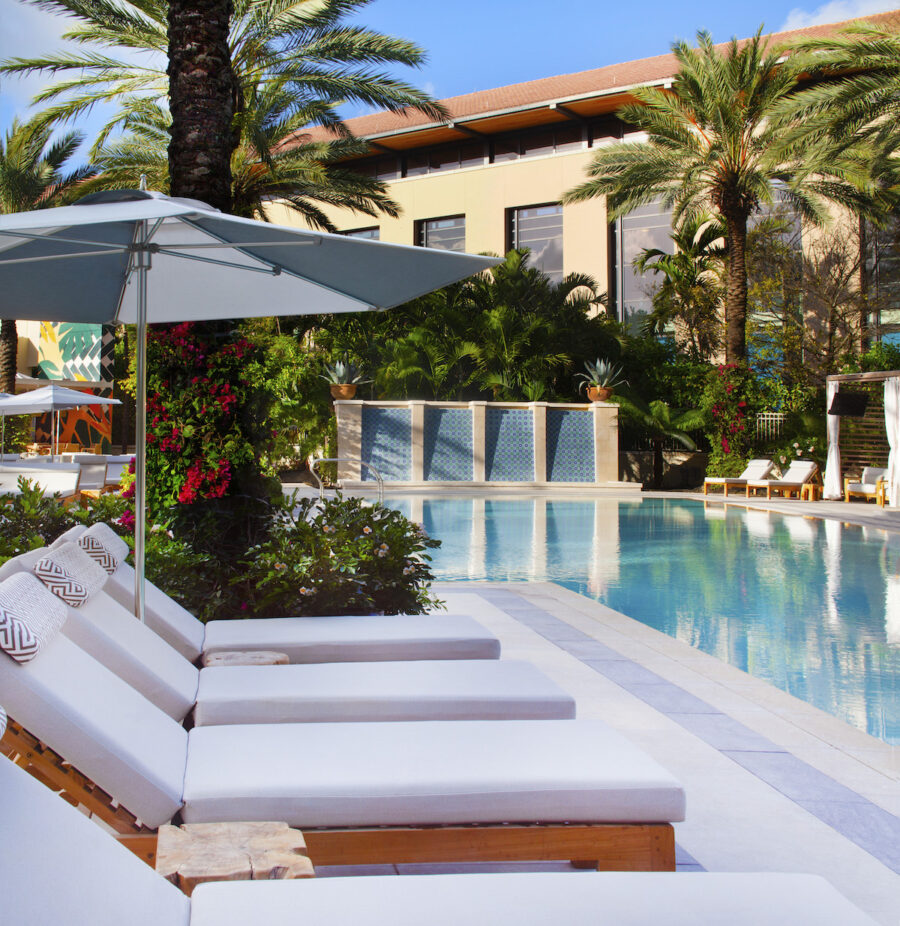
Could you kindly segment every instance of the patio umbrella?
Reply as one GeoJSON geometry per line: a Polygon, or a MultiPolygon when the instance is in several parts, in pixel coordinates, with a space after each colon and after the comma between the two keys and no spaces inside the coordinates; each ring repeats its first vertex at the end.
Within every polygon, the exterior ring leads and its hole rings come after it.
{"type": "Polygon", "coordinates": [[[121,405],[121,400],[96,396],[54,384],[50,384],[32,391],[15,395],[0,394],[0,413],[4,420],[4,450],[5,448],[5,416],[10,415],[32,415],[52,412],[56,412],[55,443],[58,450],[59,436],[59,413],[64,410],[93,405],[121,405]]]}
{"type": "Polygon", "coordinates": [[[137,615],[143,618],[143,569],[145,532],[146,324],[151,323],[362,311],[389,308],[498,264],[496,259],[284,227],[223,214],[202,203],[146,191],[114,191],[88,196],[71,206],[0,216],[0,318],[97,323],[133,323],[137,325],[135,596],[137,615]]]}

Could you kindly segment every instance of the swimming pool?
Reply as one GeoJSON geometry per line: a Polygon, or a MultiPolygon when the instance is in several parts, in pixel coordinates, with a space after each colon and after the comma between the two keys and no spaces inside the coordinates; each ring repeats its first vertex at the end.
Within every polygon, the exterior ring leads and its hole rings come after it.
{"type": "Polygon", "coordinates": [[[429,534],[443,541],[433,558],[434,574],[441,580],[554,581],[738,667],[890,743],[900,743],[900,535],[823,520],[679,499],[614,500],[493,499],[404,497],[386,502],[424,524],[429,534]]]}

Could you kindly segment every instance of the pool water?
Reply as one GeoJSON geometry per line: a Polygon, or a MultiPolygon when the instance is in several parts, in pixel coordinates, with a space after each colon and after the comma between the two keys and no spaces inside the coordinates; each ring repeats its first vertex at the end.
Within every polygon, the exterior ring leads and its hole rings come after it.
{"type": "Polygon", "coordinates": [[[415,520],[443,544],[433,555],[433,571],[439,580],[554,581],[723,660],[794,695],[887,742],[900,744],[900,534],[820,520],[676,499],[614,500],[485,499],[406,497],[387,502],[415,520]]]}

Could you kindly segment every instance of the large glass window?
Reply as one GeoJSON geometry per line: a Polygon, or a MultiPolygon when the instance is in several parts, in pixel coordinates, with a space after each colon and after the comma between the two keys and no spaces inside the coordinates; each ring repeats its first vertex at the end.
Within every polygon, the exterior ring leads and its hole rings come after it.
{"type": "Polygon", "coordinates": [[[664,208],[658,201],[637,208],[614,223],[610,237],[617,318],[634,330],[639,329],[643,321],[652,310],[652,296],[660,284],[652,273],[640,274],[633,268],[633,261],[643,250],[653,248],[669,253],[675,251],[671,235],[671,210],[664,208]]]}
{"type": "Polygon", "coordinates": [[[561,282],[563,275],[563,239],[562,208],[559,203],[519,208],[508,210],[508,248],[529,248],[531,252],[530,265],[539,269],[555,282],[561,282]]]}
{"type": "Polygon", "coordinates": [[[865,251],[866,260],[865,265],[869,299],[874,308],[869,317],[870,332],[875,338],[900,346],[900,216],[885,228],[878,228],[867,222],[864,227],[865,251]]]}
{"type": "Polygon", "coordinates": [[[452,251],[465,251],[465,216],[460,216],[423,220],[416,223],[416,243],[420,246],[452,251]]]}
{"type": "Polygon", "coordinates": [[[352,237],[376,240],[380,240],[380,228],[376,226],[375,227],[371,227],[348,230],[342,232],[345,236],[352,237]]]}

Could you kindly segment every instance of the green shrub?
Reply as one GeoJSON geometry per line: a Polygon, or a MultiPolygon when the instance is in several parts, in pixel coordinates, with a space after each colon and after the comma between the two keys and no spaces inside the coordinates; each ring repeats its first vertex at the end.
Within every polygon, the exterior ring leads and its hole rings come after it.
{"type": "Polygon", "coordinates": [[[45,498],[40,486],[21,476],[18,481],[19,495],[5,495],[0,498],[0,563],[19,554],[50,544],[74,522],[61,503],[59,495],[45,498]]]}

